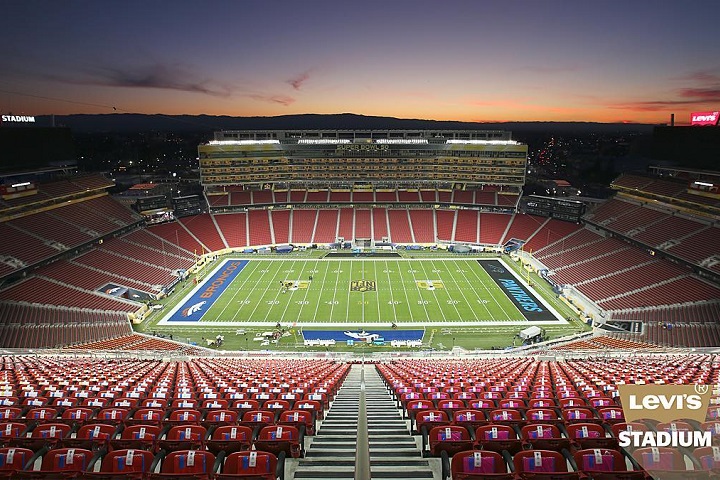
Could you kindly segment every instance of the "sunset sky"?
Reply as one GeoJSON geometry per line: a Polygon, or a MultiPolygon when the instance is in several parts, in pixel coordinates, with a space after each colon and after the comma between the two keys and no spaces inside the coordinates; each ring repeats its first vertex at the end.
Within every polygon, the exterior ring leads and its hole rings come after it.
{"type": "Polygon", "coordinates": [[[689,121],[689,112],[720,109],[720,8],[716,0],[534,1],[317,0],[291,1],[91,1],[11,0],[4,4],[0,49],[0,112],[22,115],[131,112],[142,113],[265,116],[304,113],[349,113],[427,119],[473,121],[532,121],[667,122],[672,112],[680,123],[689,121]]]}

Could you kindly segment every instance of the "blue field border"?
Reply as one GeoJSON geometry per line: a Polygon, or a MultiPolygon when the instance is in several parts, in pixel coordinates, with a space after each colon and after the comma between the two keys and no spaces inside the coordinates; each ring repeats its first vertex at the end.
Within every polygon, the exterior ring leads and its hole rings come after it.
{"type": "Polygon", "coordinates": [[[199,322],[207,311],[222,294],[249,262],[249,260],[226,260],[205,280],[198,284],[187,298],[173,309],[163,322],[199,322]]]}

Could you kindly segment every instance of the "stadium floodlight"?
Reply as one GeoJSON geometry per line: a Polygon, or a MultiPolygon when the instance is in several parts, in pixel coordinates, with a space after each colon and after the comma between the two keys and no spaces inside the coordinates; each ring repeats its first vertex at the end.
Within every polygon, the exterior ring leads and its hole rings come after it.
{"type": "Polygon", "coordinates": [[[465,144],[488,145],[519,145],[520,143],[516,141],[512,140],[473,140],[453,139],[449,139],[445,142],[448,144],[465,144]]]}
{"type": "Polygon", "coordinates": [[[271,139],[269,140],[212,140],[207,144],[212,145],[251,145],[274,144],[280,144],[280,141],[275,139],[271,139]]]}
{"type": "Polygon", "coordinates": [[[27,186],[31,185],[31,182],[21,182],[23,183],[12,184],[11,187],[14,188],[20,187],[27,186]]]}
{"type": "Polygon", "coordinates": [[[320,139],[299,139],[297,143],[300,144],[313,144],[317,145],[324,144],[347,144],[352,143],[350,139],[326,138],[320,139]]]}
{"type": "Polygon", "coordinates": [[[380,144],[428,144],[428,140],[424,138],[389,138],[387,139],[375,139],[375,143],[380,144]]]}

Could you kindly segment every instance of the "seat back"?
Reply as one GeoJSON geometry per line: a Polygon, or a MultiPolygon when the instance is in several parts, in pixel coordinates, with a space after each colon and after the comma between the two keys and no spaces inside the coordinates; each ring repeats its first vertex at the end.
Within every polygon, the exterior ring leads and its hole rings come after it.
{"type": "Polygon", "coordinates": [[[604,472],[627,471],[623,456],[619,451],[610,449],[586,449],[575,452],[574,458],[580,470],[587,473],[596,472],[604,472]]]}
{"type": "Polygon", "coordinates": [[[195,425],[176,425],[171,427],[166,436],[166,440],[175,441],[203,441],[208,431],[203,426],[195,425]]]}
{"type": "Polygon", "coordinates": [[[0,421],[10,421],[21,417],[22,409],[18,407],[11,407],[8,406],[4,407],[0,407],[0,421]]]}
{"type": "Polygon", "coordinates": [[[685,470],[685,463],[682,454],[677,450],[673,448],[663,447],[646,447],[637,449],[633,452],[633,456],[643,468],[649,471],[662,471],[685,470]]]}
{"type": "Polygon", "coordinates": [[[507,466],[501,454],[491,451],[464,451],[453,455],[451,463],[451,470],[452,478],[457,478],[459,474],[498,474],[507,473],[507,466]]]}
{"type": "Polygon", "coordinates": [[[224,474],[253,476],[259,479],[275,480],[275,474],[277,467],[277,458],[272,453],[260,451],[244,451],[231,453],[226,460],[222,471],[224,474]]]}
{"type": "Polygon", "coordinates": [[[556,451],[544,450],[524,450],[514,454],[513,461],[516,472],[520,473],[531,472],[553,473],[560,472],[568,472],[566,461],[562,454],[556,451]]]}
{"type": "Polygon", "coordinates": [[[134,449],[123,449],[119,450],[114,450],[110,452],[103,458],[100,471],[106,473],[148,472],[153,462],[154,456],[152,453],[146,450],[134,449]]]}
{"type": "Polygon", "coordinates": [[[693,451],[693,455],[699,462],[703,470],[720,469],[720,448],[716,446],[710,446],[704,447],[697,448],[693,451]]]}
{"type": "Polygon", "coordinates": [[[41,470],[46,472],[51,471],[55,472],[62,471],[85,471],[94,455],[92,451],[84,449],[66,448],[50,449],[44,456],[42,462],[41,470]]]}
{"type": "Polygon", "coordinates": [[[0,442],[5,439],[10,438],[18,438],[22,433],[26,431],[27,425],[22,423],[16,422],[9,422],[0,424],[0,442]]]}
{"type": "Polygon", "coordinates": [[[170,453],[164,458],[161,468],[161,473],[166,474],[202,474],[211,473],[215,462],[215,457],[211,452],[200,450],[179,450],[170,453]]]}
{"type": "Polygon", "coordinates": [[[78,431],[75,437],[79,439],[98,440],[105,440],[110,438],[115,433],[116,429],[115,425],[99,424],[92,424],[88,425],[83,425],[78,431]]]}
{"type": "Polygon", "coordinates": [[[18,471],[24,468],[33,455],[33,451],[25,448],[5,447],[7,448],[0,448],[0,471],[6,472],[11,471],[18,471]]]}
{"type": "Polygon", "coordinates": [[[130,425],[123,430],[120,435],[120,439],[126,440],[155,441],[161,433],[161,428],[156,425],[147,425],[137,424],[135,425],[130,425]]]}
{"type": "Polygon", "coordinates": [[[31,438],[56,439],[61,439],[68,436],[72,428],[70,425],[59,423],[50,423],[46,424],[39,424],[31,433],[31,438]]]}

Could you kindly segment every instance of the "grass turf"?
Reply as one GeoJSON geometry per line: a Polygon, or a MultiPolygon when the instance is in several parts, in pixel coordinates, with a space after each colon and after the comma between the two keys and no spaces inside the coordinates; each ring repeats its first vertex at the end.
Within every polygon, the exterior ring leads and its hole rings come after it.
{"type": "Polygon", "coordinates": [[[293,260],[280,261],[256,260],[250,262],[207,311],[200,322],[253,322],[280,323],[284,325],[315,323],[343,324],[360,327],[372,324],[426,324],[430,322],[491,322],[524,321],[525,317],[475,260],[430,260],[418,261],[396,260],[293,260]]]}
{"type": "MultiPolygon", "coordinates": [[[[470,350],[477,349],[501,348],[513,344],[513,338],[524,326],[508,320],[492,326],[466,319],[466,326],[428,326],[424,340],[425,344],[424,348],[447,349],[453,346],[463,347],[470,350]]],[[[155,312],[150,319],[135,327],[138,332],[165,334],[175,334],[175,339],[193,343],[204,344],[201,337],[213,337],[219,333],[225,335],[226,342],[222,350],[260,350],[267,349],[252,341],[255,334],[268,330],[275,323],[254,327],[244,327],[245,335],[236,335],[236,331],[239,327],[226,322],[210,321],[210,317],[205,321],[184,325],[157,325],[165,315],[167,310],[155,312]]],[[[548,325],[544,327],[549,338],[557,338],[562,336],[587,330],[587,326],[577,320],[577,315],[566,305],[556,298],[549,285],[534,273],[530,275],[536,292],[552,305],[565,318],[576,318],[569,324],[548,325]]],[[[324,347],[303,347],[299,328],[294,328],[292,336],[282,338],[279,344],[270,346],[274,350],[287,350],[300,352],[310,350],[328,350],[324,347]]],[[[322,260],[318,256],[292,254],[282,262],[266,262],[279,265],[282,263],[300,265],[305,262],[305,270],[320,270],[314,266],[336,260],[322,260]]],[[[191,290],[191,281],[179,286],[175,294],[161,301],[168,309],[182,300],[191,290]]],[[[460,265],[456,255],[448,258],[447,254],[425,255],[434,259],[435,264],[445,264],[460,265]]],[[[332,347],[332,351],[359,351],[359,348],[365,348],[369,351],[385,351],[391,347],[347,347],[343,344],[332,347]]],[[[525,279],[527,273],[519,267],[519,263],[506,260],[505,263],[525,279]]],[[[462,261],[473,265],[482,276],[486,273],[477,263],[476,259],[469,258],[462,261]]],[[[284,294],[279,293],[279,298],[289,298],[301,294],[301,289],[284,294]]],[[[439,305],[446,315],[455,311],[452,305],[439,305]]],[[[501,291],[497,290],[499,300],[509,301],[501,291]]],[[[375,324],[375,328],[386,328],[390,323],[375,324]]],[[[205,275],[218,264],[214,263],[206,268],[205,275]]],[[[487,283],[492,288],[497,288],[488,276],[487,283]]],[[[279,279],[276,288],[269,296],[279,292],[279,279]]],[[[408,262],[389,260],[386,262],[407,264],[408,262]]],[[[329,322],[326,329],[338,329],[329,322]]],[[[425,293],[435,294],[436,299],[439,289],[425,293]]],[[[264,261],[253,258],[248,268],[255,262],[264,261]]],[[[353,291],[353,295],[368,296],[367,291],[364,295],[353,291]]],[[[349,285],[342,292],[347,296],[349,285]]],[[[404,275],[412,277],[412,273],[405,271],[404,275]]],[[[368,266],[371,261],[359,262],[368,266]]],[[[368,324],[366,328],[373,328],[374,324],[368,324]]],[[[417,255],[405,255],[406,259],[417,255]]],[[[317,272],[313,277],[313,283],[317,277],[317,272]]],[[[512,304],[508,303],[509,307],[515,308],[512,304]]],[[[291,269],[283,266],[282,270],[291,269]]],[[[303,305],[306,311],[308,305],[303,305]]],[[[356,328],[361,325],[352,325],[356,328]]]]}

